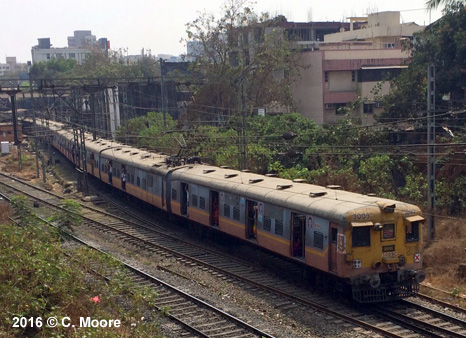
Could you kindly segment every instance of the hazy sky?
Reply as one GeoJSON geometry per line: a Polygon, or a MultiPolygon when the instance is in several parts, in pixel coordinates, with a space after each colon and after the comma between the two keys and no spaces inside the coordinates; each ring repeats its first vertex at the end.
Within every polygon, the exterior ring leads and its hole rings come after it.
{"type": "MultiPolygon", "coordinates": [[[[53,47],[67,47],[67,37],[73,35],[74,30],[90,30],[98,38],[105,37],[109,39],[112,49],[129,48],[129,54],[140,54],[142,48],[150,49],[153,54],[169,54],[178,55],[186,52],[185,44],[179,41],[185,37],[185,24],[196,19],[203,10],[219,15],[224,0],[73,0],[0,0],[2,15],[0,22],[0,62],[5,63],[5,56],[16,56],[19,63],[31,60],[31,47],[38,44],[37,39],[50,37],[53,47]]],[[[425,7],[426,0],[327,0],[321,1],[299,0],[257,0],[254,8],[257,13],[266,12],[285,15],[289,21],[340,21],[349,16],[360,16],[377,11],[401,11],[402,22],[415,22],[422,25],[435,21],[442,15],[440,10],[433,11],[430,16],[425,7]]]]}

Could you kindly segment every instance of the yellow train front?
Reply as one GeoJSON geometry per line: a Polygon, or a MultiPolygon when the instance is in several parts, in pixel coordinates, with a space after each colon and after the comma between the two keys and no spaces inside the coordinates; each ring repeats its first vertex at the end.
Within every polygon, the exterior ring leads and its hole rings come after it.
{"type": "MultiPolygon", "coordinates": [[[[360,302],[380,302],[394,300],[410,296],[416,293],[425,277],[421,261],[421,231],[424,220],[418,207],[402,202],[338,190],[336,186],[323,187],[284,179],[201,164],[179,165],[171,163],[166,155],[150,153],[125,145],[102,139],[94,141],[89,134],[86,139],[87,172],[100,180],[171,214],[244,240],[310,267],[326,284],[350,291],[354,299],[360,302]]],[[[72,132],[60,124],[51,122],[40,127],[48,129],[54,135],[53,145],[73,162],[77,159],[72,132]]]]}
{"type": "Polygon", "coordinates": [[[395,300],[410,296],[418,292],[420,283],[425,279],[425,274],[422,269],[421,256],[421,234],[424,218],[420,216],[420,210],[415,206],[396,201],[375,199],[375,206],[371,207],[365,206],[346,214],[346,236],[338,236],[334,242],[337,254],[341,253],[339,261],[334,263],[342,269],[342,276],[351,287],[353,298],[360,302],[375,302],[395,300]]]}

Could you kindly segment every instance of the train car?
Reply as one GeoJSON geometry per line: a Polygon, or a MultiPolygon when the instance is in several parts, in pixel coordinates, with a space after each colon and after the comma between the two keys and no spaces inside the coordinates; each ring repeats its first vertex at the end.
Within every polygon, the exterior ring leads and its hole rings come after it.
{"type": "MultiPolygon", "coordinates": [[[[363,303],[395,300],[415,294],[425,277],[421,260],[423,216],[417,206],[397,201],[338,190],[336,186],[324,187],[198,163],[179,165],[172,165],[166,155],[151,153],[132,147],[102,139],[94,140],[88,134],[86,142],[87,173],[121,190],[167,212],[244,240],[310,267],[338,287],[350,291],[354,299],[363,303]]],[[[53,131],[53,145],[73,162],[77,161],[73,147],[73,134],[58,123],[49,123],[47,128],[53,131]]]]}

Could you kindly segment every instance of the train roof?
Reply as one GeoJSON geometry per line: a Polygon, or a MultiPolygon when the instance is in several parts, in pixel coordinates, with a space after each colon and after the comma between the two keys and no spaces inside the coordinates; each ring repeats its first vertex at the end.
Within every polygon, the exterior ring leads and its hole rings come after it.
{"type": "Polygon", "coordinates": [[[224,168],[204,165],[197,165],[193,166],[187,166],[174,172],[174,177],[190,182],[203,185],[207,184],[215,189],[232,193],[271,204],[278,205],[307,214],[311,214],[337,222],[344,225],[355,214],[369,213],[372,221],[375,213],[380,213],[380,208],[395,205],[397,210],[403,212],[418,213],[419,209],[415,205],[393,200],[335,189],[337,186],[324,187],[307,183],[303,183],[276,177],[270,177],[263,175],[224,168]]]}

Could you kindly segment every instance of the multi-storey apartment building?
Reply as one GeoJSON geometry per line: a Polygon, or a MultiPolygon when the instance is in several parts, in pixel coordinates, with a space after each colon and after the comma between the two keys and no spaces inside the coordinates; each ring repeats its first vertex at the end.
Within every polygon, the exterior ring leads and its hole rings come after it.
{"type": "Polygon", "coordinates": [[[319,44],[318,49],[303,51],[303,63],[309,66],[301,71],[301,75],[294,84],[293,93],[297,110],[303,115],[315,121],[319,124],[330,123],[336,123],[350,111],[351,116],[360,118],[364,125],[372,124],[374,120],[373,116],[382,109],[377,98],[388,93],[390,80],[397,76],[407,65],[409,58],[408,52],[402,50],[403,41],[412,39],[415,32],[423,31],[424,27],[413,23],[400,24],[400,12],[383,12],[373,14],[363,18],[350,18],[350,29],[324,36],[324,42],[319,44]]]}
{"type": "Polygon", "coordinates": [[[91,34],[90,30],[85,31],[75,31],[73,36],[68,38],[68,46],[59,48],[53,47],[49,38],[42,38],[38,39],[38,45],[32,47],[31,51],[33,64],[43,61],[48,61],[51,59],[72,59],[76,60],[78,64],[82,64],[87,55],[91,53],[91,48],[96,46],[104,50],[110,49],[109,42],[106,38],[102,38],[97,41],[95,36],[91,34]]]}

